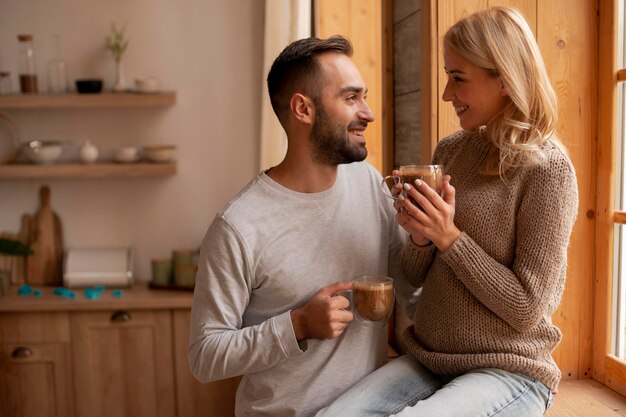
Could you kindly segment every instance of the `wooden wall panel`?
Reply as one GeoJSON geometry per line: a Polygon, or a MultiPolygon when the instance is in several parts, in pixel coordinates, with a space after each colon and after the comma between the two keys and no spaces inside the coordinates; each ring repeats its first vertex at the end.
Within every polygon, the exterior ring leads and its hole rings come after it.
{"type": "Polygon", "coordinates": [[[570,1],[558,1],[540,2],[538,10],[538,39],[550,77],[558,96],[559,104],[559,115],[558,132],[568,148],[577,173],[579,192],[579,203],[578,218],[573,231],[569,252],[567,281],[563,300],[554,317],[554,323],[563,330],[564,337],[555,354],[564,376],[574,378],[591,376],[591,347],[593,316],[593,290],[594,258],[596,175],[596,142],[595,138],[596,124],[595,116],[596,108],[597,17],[594,2],[576,2],[575,8],[570,1]]]}
{"type": "Polygon", "coordinates": [[[441,100],[446,80],[442,57],[442,38],[446,30],[460,18],[478,10],[497,5],[507,5],[518,8],[526,17],[536,36],[545,59],[548,71],[559,97],[559,119],[558,132],[568,147],[573,162],[577,171],[580,199],[579,213],[570,244],[567,283],[562,303],[553,318],[564,334],[563,340],[553,353],[566,378],[591,377],[591,345],[593,314],[594,239],[595,231],[596,157],[595,82],[596,73],[594,65],[597,61],[597,16],[594,2],[559,0],[542,1],[538,0],[430,0],[429,5],[436,8],[436,15],[430,23],[432,31],[437,34],[438,55],[431,58],[431,65],[437,76],[437,88],[429,90],[437,95],[437,137],[441,138],[460,129],[457,118],[450,104],[441,100]]]}
{"type": "Polygon", "coordinates": [[[383,37],[382,18],[383,8],[386,2],[379,0],[326,0],[315,0],[316,32],[317,37],[326,37],[336,34],[340,34],[350,39],[354,47],[353,59],[368,87],[368,103],[377,119],[368,127],[366,134],[368,153],[368,161],[382,172],[385,158],[389,157],[383,150],[383,120],[385,116],[382,104],[383,98],[383,70],[384,66],[383,53],[383,37]]]}

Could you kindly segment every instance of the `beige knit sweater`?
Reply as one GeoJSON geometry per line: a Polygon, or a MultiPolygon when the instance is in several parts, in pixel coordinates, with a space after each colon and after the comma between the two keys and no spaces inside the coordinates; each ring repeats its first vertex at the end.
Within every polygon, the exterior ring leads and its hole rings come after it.
{"type": "Polygon", "coordinates": [[[436,374],[455,374],[478,368],[497,368],[534,377],[553,390],[559,384],[560,372],[550,354],[562,337],[560,330],[551,323],[551,316],[559,304],[565,281],[567,249],[578,206],[577,186],[574,168],[567,155],[549,142],[543,148],[544,159],[534,165],[520,170],[504,182],[500,177],[480,175],[479,171],[489,151],[489,145],[472,132],[462,131],[442,140],[435,151],[434,163],[443,164],[456,190],[455,224],[462,231],[461,235],[444,254],[431,245],[424,247],[408,244],[403,255],[403,267],[406,275],[413,285],[423,288],[417,303],[413,327],[409,327],[404,334],[408,352],[436,374]]]}

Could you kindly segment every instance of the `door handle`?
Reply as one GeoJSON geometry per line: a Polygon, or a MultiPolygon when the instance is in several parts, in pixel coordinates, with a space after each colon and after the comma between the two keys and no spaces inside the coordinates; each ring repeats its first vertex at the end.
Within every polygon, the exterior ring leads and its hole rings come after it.
{"type": "Polygon", "coordinates": [[[33,353],[28,347],[20,346],[16,348],[15,348],[13,352],[12,353],[12,357],[17,359],[21,359],[29,357],[33,355],[33,353]]]}
{"type": "Polygon", "coordinates": [[[130,321],[132,317],[129,312],[125,311],[117,311],[112,314],[110,321],[115,322],[126,322],[130,321]]]}

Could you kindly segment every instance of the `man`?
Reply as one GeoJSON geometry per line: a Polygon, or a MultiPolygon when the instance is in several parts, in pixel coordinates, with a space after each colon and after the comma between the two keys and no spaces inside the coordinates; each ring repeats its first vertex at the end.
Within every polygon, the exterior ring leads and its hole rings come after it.
{"type": "Polygon", "coordinates": [[[367,155],[364,131],[375,118],[366,102],[367,87],[351,59],[352,47],[346,38],[336,36],[323,40],[312,38],[297,41],[289,45],[274,62],[268,76],[268,88],[273,108],[287,134],[288,148],[285,158],[279,165],[259,174],[216,216],[203,241],[192,310],[189,362],[194,375],[203,382],[244,375],[237,393],[236,416],[308,416],[325,406],[357,381],[385,363],[387,354],[386,331],[353,323],[348,300],[339,293],[350,288],[349,279],[364,275],[398,275],[399,253],[405,239],[394,222],[395,210],[380,188],[382,178],[370,164],[363,162],[367,155]]]}

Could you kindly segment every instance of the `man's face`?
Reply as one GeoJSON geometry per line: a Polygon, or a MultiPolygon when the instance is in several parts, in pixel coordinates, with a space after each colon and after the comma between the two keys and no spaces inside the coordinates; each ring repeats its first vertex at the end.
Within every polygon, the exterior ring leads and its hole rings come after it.
{"type": "Polygon", "coordinates": [[[318,162],[331,165],[355,162],[364,160],[367,156],[367,150],[364,132],[368,124],[374,120],[373,114],[366,101],[367,88],[358,70],[349,57],[338,53],[327,53],[318,57],[322,68],[322,87],[319,99],[315,100],[316,111],[310,137],[315,149],[315,157],[318,162]]]}

